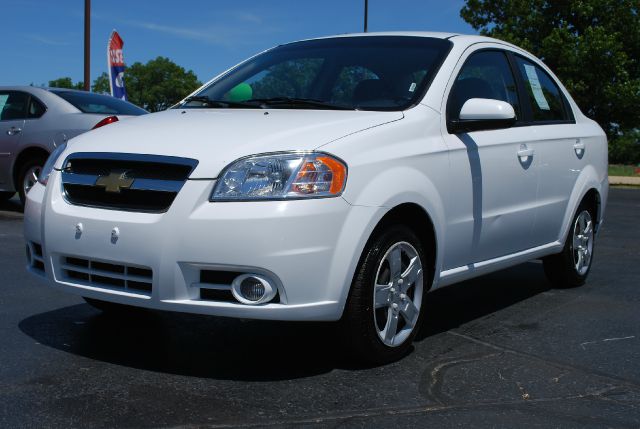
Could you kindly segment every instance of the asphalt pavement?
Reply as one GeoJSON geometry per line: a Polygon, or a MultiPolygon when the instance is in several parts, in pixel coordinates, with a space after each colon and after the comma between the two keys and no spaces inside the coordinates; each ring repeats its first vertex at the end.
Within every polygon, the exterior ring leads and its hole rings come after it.
{"type": "Polygon", "coordinates": [[[328,427],[586,427],[640,427],[640,189],[611,189],[605,224],[597,241],[593,270],[585,287],[565,290],[552,289],[545,279],[540,262],[532,262],[430,293],[425,322],[412,353],[401,361],[382,367],[359,367],[343,358],[333,325],[248,321],[168,313],[122,318],[100,314],[77,297],[52,290],[26,273],[21,212],[15,200],[0,205],[0,428],[44,427],[85,428],[124,427],[225,427],[229,426],[328,427]]]}

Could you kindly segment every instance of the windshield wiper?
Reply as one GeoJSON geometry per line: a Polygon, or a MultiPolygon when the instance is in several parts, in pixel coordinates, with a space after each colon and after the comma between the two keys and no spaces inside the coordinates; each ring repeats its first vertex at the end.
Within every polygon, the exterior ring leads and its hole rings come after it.
{"type": "Polygon", "coordinates": [[[329,102],[321,100],[304,98],[284,97],[274,97],[272,98],[256,98],[245,101],[248,103],[257,103],[261,106],[290,106],[294,107],[298,106],[305,107],[313,107],[322,109],[341,110],[356,110],[356,108],[333,104],[329,102]]]}
{"type": "Polygon", "coordinates": [[[195,96],[187,97],[185,100],[185,104],[193,101],[198,102],[202,102],[204,107],[219,107],[226,108],[237,107],[260,108],[260,106],[254,103],[241,102],[222,100],[216,100],[207,96],[197,95],[195,96]]]}

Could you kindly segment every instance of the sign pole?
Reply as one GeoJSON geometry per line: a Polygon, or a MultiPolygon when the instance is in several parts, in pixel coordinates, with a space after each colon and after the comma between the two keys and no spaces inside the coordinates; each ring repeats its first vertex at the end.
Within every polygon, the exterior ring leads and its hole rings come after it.
{"type": "Polygon", "coordinates": [[[368,0],[364,0],[364,32],[366,33],[368,30],[368,0]]]}
{"type": "Polygon", "coordinates": [[[84,91],[90,91],[90,18],[91,0],[85,0],[84,5],[84,72],[84,91]]]}

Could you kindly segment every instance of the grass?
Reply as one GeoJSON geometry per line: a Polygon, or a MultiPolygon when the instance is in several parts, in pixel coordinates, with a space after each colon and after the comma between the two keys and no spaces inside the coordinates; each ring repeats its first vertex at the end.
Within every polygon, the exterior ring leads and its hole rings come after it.
{"type": "Polygon", "coordinates": [[[609,176],[621,176],[640,177],[640,167],[632,165],[609,165],[609,176]]]}

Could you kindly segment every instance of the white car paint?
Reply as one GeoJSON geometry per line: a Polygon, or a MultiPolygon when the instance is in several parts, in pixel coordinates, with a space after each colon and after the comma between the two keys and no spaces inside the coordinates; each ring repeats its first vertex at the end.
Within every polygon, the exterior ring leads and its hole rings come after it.
{"type": "Polygon", "coordinates": [[[25,239],[43,246],[44,275],[30,266],[29,270],[56,287],[83,296],[142,307],[244,318],[291,320],[336,320],[341,317],[360,256],[377,223],[393,208],[410,202],[425,210],[434,225],[436,263],[432,289],[560,251],[577,207],[588,191],[595,190],[600,198],[598,221],[602,222],[607,194],[607,143],[600,126],[584,116],[565,89],[561,88],[575,115],[574,124],[526,126],[474,132],[463,135],[448,133],[445,113],[448,94],[465,59],[474,51],[489,47],[513,51],[530,59],[556,77],[533,56],[512,45],[483,37],[433,33],[396,33],[420,37],[451,38],[452,48],[420,103],[402,112],[232,109],[172,110],[118,123],[73,139],[55,165],[58,170],[68,155],[78,152],[101,152],[106,145],[110,152],[149,154],[195,158],[200,162],[166,213],[143,213],[101,209],[68,204],[61,192],[61,172],[54,169],[46,187],[37,184],[29,194],[25,214],[25,239]],[[210,202],[209,198],[221,170],[234,160],[248,155],[291,150],[313,150],[331,153],[348,164],[347,184],[341,197],[292,201],[210,202]],[[281,302],[251,306],[236,302],[205,301],[198,299],[199,269],[235,270],[268,274],[276,281],[281,302]],[[62,279],[60,255],[71,255],[153,268],[153,294],[145,294],[88,285],[62,279]],[[120,235],[116,243],[109,239],[116,226],[120,235]],[[585,152],[577,158],[574,145],[585,152]]]}

